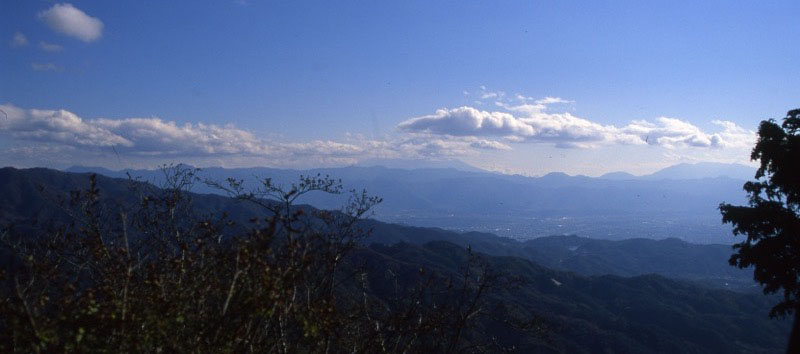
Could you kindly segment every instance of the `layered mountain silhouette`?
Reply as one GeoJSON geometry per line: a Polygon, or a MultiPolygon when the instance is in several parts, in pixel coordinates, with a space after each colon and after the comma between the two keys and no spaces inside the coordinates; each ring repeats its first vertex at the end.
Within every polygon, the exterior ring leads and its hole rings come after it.
{"type": "MultiPolygon", "coordinates": [[[[230,177],[244,181],[246,187],[255,188],[259,178],[270,177],[274,182],[288,184],[299,176],[320,174],[342,179],[346,189],[364,189],[383,198],[384,202],[376,209],[376,217],[384,221],[405,223],[418,226],[433,226],[462,231],[482,231],[522,239],[526,239],[557,234],[577,234],[594,238],[619,239],[638,237],[659,239],[674,237],[697,243],[733,243],[729,228],[721,224],[717,206],[722,202],[745,203],[741,189],[745,176],[754,176],[754,169],[741,165],[709,164],[681,164],[662,170],[651,175],[638,177],[619,173],[596,178],[553,173],[540,177],[496,174],[467,167],[404,169],[378,166],[333,168],[301,170],[262,168],[241,168],[237,169],[205,168],[198,173],[202,178],[220,181],[230,177]]],[[[93,172],[112,177],[134,176],[157,184],[163,176],[159,170],[135,170],[113,171],[101,168],[72,167],[69,172],[93,172]]],[[[337,208],[348,196],[309,195],[307,203],[323,208],[337,208]]],[[[202,193],[219,193],[216,189],[200,186],[195,191],[202,193]]],[[[400,160],[399,165],[410,163],[400,160]]]]}
{"type": "MultiPolygon", "coordinates": [[[[509,341],[523,351],[566,352],[742,352],[773,352],[783,347],[789,328],[789,322],[768,319],[767,314],[771,304],[770,298],[753,293],[750,273],[729,267],[726,261],[732,250],[726,245],[696,245],[676,239],[655,240],[635,239],[620,241],[597,240],[574,236],[555,236],[522,241],[479,232],[461,233],[440,229],[405,226],[370,220],[364,225],[373,229],[372,236],[352,255],[354,262],[368,264],[375,274],[383,274],[381,270],[391,270],[392,274],[415,274],[420,265],[444,274],[457,272],[465,257],[465,246],[486,256],[492,268],[523,280],[517,291],[493,294],[489,302],[524,317],[540,318],[547,329],[544,336],[528,334],[504,327],[483,323],[485,333],[509,341]]],[[[54,201],[68,197],[70,191],[88,187],[88,174],[63,172],[46,169],[26,169],[2,168],[0,175],[0,225],[24,237],[44,230],[43,225],[68,218],[54,201]]],[[[196,194],[191,197],[199,213],[225,212],[242,225],[260,210],[246,203],[218,195],[196,194]]],[[[122,205],[136,198],[127,191],[131,181],[100,176],[97,180],[103,203],[122,205]]]]}

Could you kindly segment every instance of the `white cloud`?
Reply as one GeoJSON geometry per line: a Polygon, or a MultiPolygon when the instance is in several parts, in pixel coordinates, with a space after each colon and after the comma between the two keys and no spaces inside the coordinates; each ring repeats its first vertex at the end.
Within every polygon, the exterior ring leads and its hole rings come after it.
{"type": "Polygon", "coordinates": [[[557,97],[547,97],[530,103],[524,103],[517,105],[509,105],[501,102],[495,104],[506,111],[486,111],[467,106],[451,109],[439,109],[434,114],[410,119],[400,123],[398,127],[401,131],[428,134],[443,137],[498,137],[514,143],[529,142],[550,143],[557,147],[566,148],[588,148],[603,145],[659,145],[667,148],[690,147],[745,148],[752,146],[755,141],[755,132],[744,129],[729,121],[712,121],[724,130],[717,132],[705,132],[689,122],[674,118],[661,117],[652,122],[639,120],[622,127],[601,124],[587,119],[575,116],[568,112],[558,113],[547,112],[548,105],[553,104],[571,102],[557,97]]]}
{"type": "Polygon", "coordinates": [[[57,44],[49,43],[40,40],[39,44],[39,48],[44,51],[51,52],[59,52],[63,50],[63,46],[57,44]]]}
{"type": "Polygon", "coordinates": [[[757,139],[755,132],[740,127],[733,122],[721,120],[713,120],[712,123],[716,125],[724,128],[723,131],[713,134],[711,138],[713,145],[725,148],[750,148],[754,146],[757,139]]]}
{"type": "Polygon", "coordinates": [[[40,110],[36,109],[24,110],[11,105],[0,105],[0,107],[7,115],[6,119],[0,121],[0,131],[10,133],[14,138],[46,142],[57,142],[72,145],[110,146],[115,145],[131,145],[132,143],[124,138],[94,124],[85,121],[73,113],[63,110],[40,110]]]}
{"type": "Polygon", "coordinates": [[[712,123],[723,128],[720,132],[710,133],[704,132],[698,127],[688,122],[673,118],[659,117],[654,124],[646,121],[634,121],[621,130],[644,138],[649,145],[659,145],[669,148],[673,148],[686,146],[695,147],[734,148],[750,148],[756,143],[756,133],[745,129],[730,121],[714,120],[712,123]]]}
{"type": "Polygon", "coordinates": [[[14,150],[0,151],[1,160],[20,165],[53,165],[58,163],[103,165],[112,167],[155,166],[161,163],[184,162],[202,166],[266,166],[299,168],[353,164],[366,159],[385,158],[420,159],[464,158],[478,161],[489,156],[512,156],[516,159],[536,151],[557,148],[579,148],[584,150],[564,153],[577,156],[599,156],[610,151],[637,151],[650,154],[671,152],[676,156],[699,156],[706,160],[740,159],[755,141],[755,133],[728,121],[714,120],[710,132],[683,120],[663,117],[647,121],[637,120],[623,126],[605,125],[567,113],[553,113],[547,106],[556,100],[543,98],[551,103],[536,103],[535,99],[519,105],[499,104],[497,109],[489,111],[468,107],[438,110],[433,114],[408,120],[399,124],[399,132],[370,138],[359,135],[349,135],[337,140],[289,141],[279,135],[261,136],[235,126],[198,123],[180,123],[156,117],[134,118],[83,118],[68,110],[25,109],[9,104],[0,106],[7,116],[0,115],[0,139],[10,143],[14,150]],[[640,149],[646,145],[661,146],[665,149],[640,149]],[[123,166],[114,165],[121,156],[123,166]]]}
{"type": "MultiPolygon", "coordinates": [[[[559,97],[555,97],[547,96],[547,97],[535,101],[536,104],[545,105],[549,104],[564,103],[572,103],[572,101],[566,100],[563,99],[559,97]]],[[[525,98],[524,97],[520,95],[517,96],[525,98]]]]}
{"type": "MultiPolygon", "coordinates": [[[[500,100],[505,98],[506,93],[502,91],[489,91],[485,85],[481,85],[479,88],[479,92],[476,93],[476,96],[481,100],[491,99],[494,100],[500,100]]],[[[466,96],[470,95],[469,91],[464,90],[462,93],[466,96]]]]}
{"type": "Polygon", "coordinates": [[[99,19],[90,16],[85,13],[71,4],[68,3],[64,4],[56,4],[47,10],[41,12],[37,15],[52,29],[63,34],[77,38],[85,42],[90,42],[96,40],[101,37],[104,25],[99,19]]]}
{"type": "Polygon", "coordinates": [[[463,136],[493,136],[516,135],[526,136],[533,134],[533,128],[517,119],[509,113],[501,112],[486,112],[467,106],[453,109],[439,109],[434,114],[411,119],[401,123],[397,126],[403,130],[413,132],[426,132],[440,135],[463,136]]]}
{"type": "Polygon", "coordinates": [[[471,143],[470,146],[476,148],[490,150],[511,150],[511,147],[507,145],[497,141],[480,139],[471,143]]]}
{"type": "MultiPolygon", "coordinates": [[[[470,107],[463,107],[452,109],[441,109],[430,115],[411,119],[399,124],[398,128],[404,131],[448,136],[499,137],[505,137],[512,141],[550,141],[556,143],[580,143],[601,142],[614,139],[615,128],[601,125],[581,118],[575,117],[568,113],[558,114],[550,114],[542,112],[543,107],[538,104],[509,107],[512,111],[527,113],[522,116],[518,117],[509,112],[493,112],[483,111],[470,107]]],[[[620,140],[635,142],[633,136],[619,136],[620,140]]]]}
{"type": "Polygon", "coordinates": [[[634,121],[622,129],[624,131],[639,136],[645,136],[645,142],[652,145],[660,145],[672,148],[681,145],[700,147],[707,147],[713,145],[709,135],[701,131],[699,127],[695,126],[688,122],[673,118],[663,117],[656,118],[656,123],[652,123],[647,121],[634,121]]]}
{"type": "Polygon", "coordinates": [[[59,70],[59,68],[56,64],[52,63],[37,63],[33,62],[35,63],[31,63],[31,68],[36,71],[55,71],[59,70]]]}
{"type": "Polygon", "coordinates": [[[23,109],[9,104],[0,107],[9,117],[0,120],[0,136],[7,136],[18,142],[35,142],[37,146],[48,146],[46,150],[30,147],[17,147],[18,151],[26,153],[33,159],[52,161],[53,157],[59,150],[63,151],[65,161],[75,161],[92,156],[96,157],[113,152],[109,159],[116,160],[116,154],[138,161],[191,161],[201,164],[205,161],[213,161],[218,165],[226,161],[237,161],[244,164],[255,164],[277,166],[318,166],[336,164],[351,164],[367,158],[433,158],[475,154],[476,149],[510,149],[507,145],[498,142],[470,137],[447,139],[422,134],[376,139],[368,139],[361,136],[349,137],[344,141],[320,140],[305,142],[282,142],[260,138],[248,131],[229,125],[224,126],[200,123],[190,123],[182,124],[157,118],[86,119],[66,110],[23,109]]]}
{"type": "Polygon", "coordinates": [[[27,45],[28,44],[28,40],[26,36],[22,33],[18,31],[13,34],[12,38],[9,43],[11,47],[22,47],[27,45]]]}
{"type": "Polygon", "coordinates": [[[508,145],[495,141],[468,136],[462,137],[445,137],[423,134],[408,135],[392,140],[387,140],[381,152],[384,157],[403,158],[426,158],[475,156],[478,150],[508,150],[512,149],[508,145]]]}

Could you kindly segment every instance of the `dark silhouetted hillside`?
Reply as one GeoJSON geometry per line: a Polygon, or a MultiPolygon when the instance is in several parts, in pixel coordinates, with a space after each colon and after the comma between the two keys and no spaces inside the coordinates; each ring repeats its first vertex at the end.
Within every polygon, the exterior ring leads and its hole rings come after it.
{"type": "MultiPolygon", "coordinates": [[[[370,290],[379,295],[392,284],[387,283],[401,275],[410,282],[419,280],[421,267],[442,275],[457,274],[464,263],[466,246],[484,254],[491,268],[519,281],[518,287],[490,294],[485,310],[497,316],[483,319],[467,337],[467,341],[489,336],[514,345],[521,352],[557,352],[676,353],[683,352],[752,353],[780,351],[784,346],[790,323],[767,318],[771,300],[762,295],[741,293],[697,285],[739,276],[727,267],[728,245],[696,245],[673,239],[657,241],[641,239],[618,241],[601,241],[572,236],[547,237],[523,242],[484,233],[458,233],[439,229],[402,226],[367,220],[365,226],[373,228],[373,235],[366,241],[372,245],[359,247],[349,257],[350,264],[368,266],[370,290]],[[517,319],[536,319],[545,330],[534,334],[516,329],[501,319],[513,315],[517,319]],[[691,280],[696,283],[669,279],[664,276],[691,280]]],[[[2,225],[25,225],[34,231],[37,225],[64,217],[52,201],[88,185],[88,175],[41,169],[20,170],[6,167],[0,171],[2,225]]],[[[192,194],[193,203],[201,214],[227,212],[235,222],[243,223],[258,212],[243,203],[223,196],[192,194]]],[[[127,180],[98,177],[103,203],[123,203],[136,199],[127,193],[127,180]]]]}

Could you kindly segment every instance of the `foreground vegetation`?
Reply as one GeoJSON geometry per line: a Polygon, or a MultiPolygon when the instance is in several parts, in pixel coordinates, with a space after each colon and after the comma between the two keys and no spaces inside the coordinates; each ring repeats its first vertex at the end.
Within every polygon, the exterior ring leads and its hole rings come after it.
{"type": "Polygon", "coordinates": [[[730,259],[730,264],[738,268],[754,268],[754,279],[762,285],[765,294],[781,293],[782,297],[770,311],[770,316],[777,317],[794,316],[794,323],[789,342],[787,353],[800,353],[800,169],[797,163],[800,158],[800,109],[794,109],[787,112],[781,124],[772,119],[762,121],[759,126],[758,140],[751,154],[751,159],[759,161],[760,166],[755,175],[756,180],[745,183],[743,187],[748,197],[748,206],[738,206],[722,203],[720,207],[724,222],[733,224],[735,234],[745,236],[744,240],[734,245],[736,252],[730,259]]]}
{"type": "MultiPolygon", "coordinates": [[[[306,178],[284,190],[265,180],[260,191],[243,191],[237,182],[220,184],[233,198],[189,193],[195,180],[190,170],[181,170],[163,189],[132,181],[65,173],[41,169],[26,170],[0,169],[0,214],[7,229],[1,256],[4,275],[0,308],[0,344],[3,351],[31,352],[40,351],[351,352],[496,352],[515,349],[519,352],[743,352],[773,352],[784,347],[788,323],[768,320],[769,299],[697,286],[652,275],[630,278],[603,276],[590,278],[544,268],[522,258],[484,256],[449,242],[435,241],[438,230],[394,226],[364,219],[378,200],[358,193],[344,209],[332,213],[294,204],[303,193],[340,192],[337,182],[323,177],[306,178]],[[368,245],[371,240],[426,240],[425,242],[368,245]]],[[[496,240],[487,238],[480,249],[489,251],[496,240]]]]}
{"type": "Polygon", "coordinates": [[[225,215],[197,216],[188,190],[197,182],[192,170],[180,166],[165,168],[168,184],[159,189],[134,181],[120,206],[103,199],[94,174],[87,189],[76,191],[62,204],[70,223],[54,223],[45,231],[24,237],[7,233],[3,239],[8,258],[2,274],[2,349],[25,352],[55,351],[198,352],[399,352],[484,350],[494,343],[464,340],[468,329],[481,316],[483,295],[498,283],[478,257],[468,256],[459,275],[427,274],[422,268],[411,284],[396,278],[394,289],[377,296],[368,281],[367,269],[346,257],[368,232],[358,223],[380,199],[357,193],[339,213],[294,207],[294,200],[308,192],[340,193],[338,182],[325,177],[304,177],[284,190],[265,179],[260,190],[244,191],[236,180],[217,186],[230,192],[232,197],[256,206],[263,216],[251,218],[249,227],[237,225],[225,215]]]}

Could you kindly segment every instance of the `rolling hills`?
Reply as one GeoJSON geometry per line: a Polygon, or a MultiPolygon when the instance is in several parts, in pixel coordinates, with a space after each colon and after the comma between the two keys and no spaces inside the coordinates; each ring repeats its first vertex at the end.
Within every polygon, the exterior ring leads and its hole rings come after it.
{"type": "MultiPolygon", "coordinates": [[[[479,232],[461,233],[440,229],[405,226],[370,220],[363,225],[372,229],[372,236],[349,256],[348,262],[368,268],[372,289],[379,289],[392,279],[386,274],[401,274],[414,281],[420,267],[439,274],[457,274],[466,260],[465,246],[483,255],[493,271],[519,280],[518,286],[493,292],[486,297],[485,308],[490,316],[476,324],[467,337],[475,340],[490,336],[523,352],[580,352],[659,353],[697,352],[742,353],[773,352],[783,349],[790,324],[786,321],[767,319],[771,299],[762,295],[719,289],[719,280],[747,279],[747,273],[738,272],[725,264],[731,249],[723,245],[697,245],[674,239],[659,240],[637,239],[618,241],[596,240],[574,236],[558,236],[522,241],[479,232]],[[496,319],[511,316],[523,319],[537,319],[542,327],[535,333],[521,331],[496,319]]],[[[11,226],[21,236],[36,234],[49,222],[69,219],[52,201],[69,196],[69,191],[87,187],[88,175],[41,169],[21,170],[4,168],[0,170],[0,226],[11,226]]],[[[217,195],[193,194],[193,203],[199,214],[227,212],[240,226],[259,211],[247,204],[217,195]]],[[[98,181],[103,202],[119,207],[136,200],[127,190],[130,181],[99,176],[98,181]]]]}
{"type": "MultiPolygon", "coordinates": [[[[383,198],[384,202],[376,208],[376,218],[383,221],[420,226],[439,227],[459,231],[474,231],[487,232],[523,240],[544,236],[577,234],[586,237],[618,240],[636,237],[659,239],[673,237],[696,243],[732,243],[730,228],[722,224],[717,208],[721,202],[744,203],[743,178],[752,169],[743,165],[699,164],[695,165],[677,165],[647,176],[596,178],[553,173],[540,177],[505,175],[472,169],[440,168],[405,169],[370,166],[300,170],[261,168],[226,169],[220,168],[205,168],[198,172],[200,178],[221,181],[229,177],[244,181],[246,187],[256,187],[258,178],[269,177],[278,183],[288,184],[300,175],[329,175],[343,180],[345,189],[364,189],[383,198]]],[[[135,170],[113,171],[100,168],[74,167],[67,170],[73,172],[93,172],[112,177],[134,176],[158,184],[163,177],[159,170],[135,170]]],[[[346,196],[308,195],[306,202],[321,208],[336,208],[346,201],[346,196]]],[[[200,186],[194,190],[200,193],[219,193],[216,189],[200,186]]]]}

